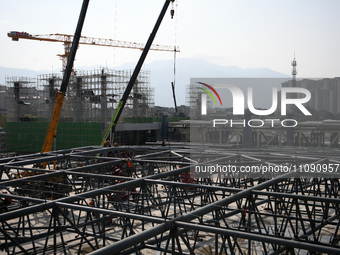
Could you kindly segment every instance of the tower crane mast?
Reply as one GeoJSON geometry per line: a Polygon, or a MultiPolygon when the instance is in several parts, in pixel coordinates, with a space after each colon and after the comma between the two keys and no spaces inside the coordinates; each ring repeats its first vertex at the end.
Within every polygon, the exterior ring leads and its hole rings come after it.
{"type": "MultiPolygon", "coordinates": [[[[62,34],[38,35],[32,35],[28,33],[12,31],[8,33],[8,37],[12,38],[12,40],[17,41],[20,39],[25,39],[45,41],[56,42],[64,42],[65,54],[61,56],[63,60],[63,78],[60,90],[57,91],[54,104],[54,107],[43,144],[42,153],[51,151],[54,136],[56,135],[56,131],[60,116],[64,100],[76,53],[79,44],[83,44],[127,48],[142,49],[142,54],[136,66],[117,109],[108,128],[103,141],[109,137],[112,140],[116,125],[123,110],[127,99],[134,85],[149,50],[168,51],[176,52],[180,50],[175,46],[168,46],[154,45],[153,41],[167,9],[170,3],[174,3],[174,0],[166,0],[152,32],[146,44],[142,44],[105,39],[81,36],[81,33],[85,18],[88,5],[90,0],[83,0],[83,2],[76,29],[74,36],[62,34]]],[[[44,168],[48,163],[43,163],[44,168]]],[[[170,13],[173,17],[173,12],[170,13]]]]}

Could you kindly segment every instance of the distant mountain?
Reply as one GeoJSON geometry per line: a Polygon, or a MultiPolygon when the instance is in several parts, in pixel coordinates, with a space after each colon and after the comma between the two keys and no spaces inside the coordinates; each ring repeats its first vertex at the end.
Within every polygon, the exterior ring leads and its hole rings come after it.
{"type": "MultiPolygon", "coordinates": [[[[176,77],[175,81],[176,87],[176,94],[177,104],[180,105],[185,104],[186,86],[190,84],[190,78],[282,78],[289,77],[289,75],[277,72],[268,68],[252,68],[244,69],[234,66],[220,66],[203,60],[189,59],[178,59],[176,62],[176,69],[175,67],[176,77]]],[[[174,64],[173,60],[163,60],[161,61],[155,61],[144,65],[143,68],[151,71],[151,86],[155,88],[155,104],[161,106],[174,106],[172,94],[171,83],[174,79],[174,64]]],[[[133,69],[135,65],[134,63],[128,63],[116,68],[119,69],[133,69]]]]}
{"type": "MultiPolygon", "coordinates": [[[[190,78],[256,78],[260,77],[265,78],[282,78],[289,77],[289,75],[277,72],[268,68],[252,68],[244,69],[234,66],[222,66],[210,63],[204,60],[192,59],[178,59],[175,66],[176,78],[175,80],[177,104],[181,105],[185,104],[186,87],[190,82],[190,78]]],[[[143,66],[143,70],[150,70],[151,87],[155,87],[155,104],[161,106],[174,106],[172,94],[171,84],[174,80],[174,64],[173,60],[162,60],[152,62],[143,66]]],[[[0,67],[0,84],[5,84],[5,76],[19,76],[36,78],[40,74],[50,73],[50,71],[34,71],[26,69],[21,69],[0,67]]],[[[114,68],[118,70],[123,69],[131,69],[135,68],[136,63],[129,63],[114,68]]],[[[99,64],[98,66],[86,67],[79,67],[79,69],[84,69],[89,70],[99,68],[99,64]]],[[[56,70],[55,72],[60,72],[60,70],[56,70]]]]}
{"type": "Polygon", "coordinates": [[[27,69],[13,68],[9,68],[0,66],[0,85],[5,85],[5,77],[7,76],[12,77],[16,76],[23,77],[37,78],[37,75],[49,73],[51,72],[49,71],[44,70],[40,71],[36,71],[27,69]]]}

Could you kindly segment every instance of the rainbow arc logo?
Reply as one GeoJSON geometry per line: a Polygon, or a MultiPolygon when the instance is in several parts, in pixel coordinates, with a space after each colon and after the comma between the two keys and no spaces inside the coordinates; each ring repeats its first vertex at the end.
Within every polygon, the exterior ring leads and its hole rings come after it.
{"type": "MultiPolygon", "coordinates": [[[[202,82],[197,82],[197,83],[207,87],[208,88],[212,91],[214,92],[214,93],[217,97],[218,98],[221,105],[222,107],[222,102],[220,97],[216,90],[211,86],[202,82]]],[[[208,94],[213,100],[216,106],[217,106],[216,100],[215,99],[211,92],[204,88],[200,87],[197,88],[200,89],[208,94]]]]}
{"type": "Polygon", "coordinates": [[[219,101],[221,106],[222,106],[222,101],[219,95],[215,89],[211,86],[205,83],[201,82],[196,82],[204,86],[207,88],[201,87],[196,87],[199,89],[207,93],[205,94],[201,93],[201,113],[202,115],[206,115],[207,113],[207,100],[206,95],[209,95],[212,99],[216,107],[217,105],[217,103],[215,98],[213,94],[208,90],[209,89],[216,95],[219,101]]]}

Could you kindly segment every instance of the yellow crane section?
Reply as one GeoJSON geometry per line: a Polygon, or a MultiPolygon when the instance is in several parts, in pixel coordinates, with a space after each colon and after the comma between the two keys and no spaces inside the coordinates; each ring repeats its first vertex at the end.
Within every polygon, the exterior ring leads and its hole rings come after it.
{"type": "MultiPolygon", "coordinates": [[[[13,41],[19,41],[19,39],[37,40],[41,41],[56,42],[62,42],[64,45],[64,54],[58,54],[59,57],[61,57],[63,70],[65,70],[68,58],[70,54],[71,46],[74,37],[73,35],[61,34],[57,33],[55,34],[37,35],[33,35],[29,33],[25,32],[12,31],[7,34],[13,41]]],[[[80,36],[79,44],[91,45],[102,46],[123,48],[138,49],[142,50],[145,48],[145,44],[141,43],[132,42],[109,39],[80,36]]],[[[162,51],[178,52],[180,51],[178,46],[172,46],[153,44],[149,50],[162,51]]]]}
{"type": "MultiPolygon", "coordinates": [[[[41,153],[49,152],[51,151],[54,139],[56,135],[57,126],[58,124],[61,113],[62,108],[64,99],[65,99],[65,93],[60,91],[55,91],[57,92],[55,98],[54,104],[55,104],[48,127],[47,131],[46,132],[42,149],[41,153]]],[[[45,168],[46,164],[47,163],[45,163],[41,165],[43,165],[45,168]]]]}

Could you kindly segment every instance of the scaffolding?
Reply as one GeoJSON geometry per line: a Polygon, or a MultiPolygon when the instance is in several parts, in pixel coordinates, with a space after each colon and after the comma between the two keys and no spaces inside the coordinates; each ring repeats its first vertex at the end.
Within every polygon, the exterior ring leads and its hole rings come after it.
{"type": "MultiPolygon", "coordinates": [[[[74,70],[70,78],[70,85],[68,86],[58,129],[57,143],[59,149],[100,143],[100,137],[102,137],[108,126],[129,81],[132,74],[133,70],[114,70],[106,68],[91,71],[81,70],[74,70]],[[67,132],[72,133],[82,133],[83,137],[77,136],[73,136],[66,140],[63,134],[63,139],[59,139],[58,136],[67,132]],[[95,123],[101,125],[98,132],[98,127],[95,123]],[[95,135],[90,134],[95,131],[95,135]]],[[[62,74],[56,73],[39,75],[37,78],[17,77],[6,77],[6,84],[8,88],[8,98],[7,103],[8,115],[7,120],[11,126],[11,130],[8,130],[8,149],[14,151],[36,152],[42,145],[43,136],[47,127],[47,123],[54,107],[54,102],[56,90],[60,88],[62,80],[62,74]],[[26,122],[25,127],[23,123],[26,122]]],[[[141,71],[124,109],[121,121],[128,118],[131,122],[134,119],[142,119],[153,117],[154,113],[154,89],[150,87],[150,71],[141,71]]]]}
{"type": "Polygon", "coordinates": [[[24,121],[33,116],[37,116],[39,108],[43,100],[39,92],[39,88],[37,88],[37,79],[28,77],[6,77],[6,84],[8,88],[7,93],[6,107],[7,111],[7,121],[24,121]]]}
{"type": "Polygon", "coordinates": [[[206,103],[206,105],[207,115],[216,114],[217,109],[213,107],[213,102],[210,96],[205,97],[208,94],[200,89],[201,85],[197,83],[192,83],[186,86],[186,103],[190,108],[190,118],[193,120],[197,120],[206,119],[205,115],[202,115],[202,100],[203,96],[206,103]]]}
{"type": "MultiPolygon", "coordinates": [[[[91,71],[79,70],[74,70],[71,76],[68,88],[61,118],[73,122],[97,122],[106,123],[110,121],[132,73],[132,70],[115,70],[104,68],[91,71]]],[[[57,73],[39,75],[37,78],[17,77],[6,77],[6,84],[9,89],[8,97],[14,99],[9,101],[8,108],[10,112],[8,117],[10,122],[19,121],[26,117],[48,120],[52,111],[56,90],[60,88],[62,79],[62,75],[57,73]]],[[[151,117],[153,114],[154,102],[154,89],[149,87],[150,71],[142,71],[138,77],[135,85],[127,104],[124,116],[129,117],[151,117]]]]}
{"type": "Polygon", "coordinates": [[[202,91],[196,88],[199,87],[195,84],[190,84],[186,86],[186,104],[189,106],[190,110],[190,118],[193,119],[198,120],[202,118],[201,111],[201,98],[202,91]]]}
{"type": "Polygon", "coordinates": [[[251,166],[260,164],[267,165],[293,164],[308,167],[326,163],[329,168],[339,163],[339,151],[302,148],[296,151],[273,148],[262,150],[235,150],[219,147],[202,150],[201,163],[190,157],[190,150],[197,148],[179,144],[170,148],[162,146],[102,147],[85,147],[42,154],[36,154],[0,159],[0,196],[1,200],[0,229],[0,249],[6,254],[160,254],[332,254],[339,254],[340,224],[339,173],[326,175],[316,173],[295,178],[292,172],[272,178],[268,175],[259,175],[253,178],[228,178],[218,175],[196,179],[191,173],[193,167],[199,167],[213,156],[219,163],[251,166]],[[56,170],[33,168],[32,165],[48,161],[51,169],[56,162],[56,170]]]}
{"type": "MultiPolygon", "coordinates": [[[[76,70],[72,73],[63,108],[62,118],[69,119],[74,122],[86,122],[93,121],[105,123],[110,121],[132,73],[132,70],[113,70],[104,68],[92,71],[76,70]]],[[[151,117],[154,104],[153,89],[149,87],[149,71],[142,71],[138,78],[124,114],[130,117],[151,117]]],[[[48,118],[52,109],[56,89],[60,87],[62,79],[61,75],[48,74],[38,76],[38,85],[43,88],[43,93],[45,102],[50,108],[41,115],[48,118]]]]}

